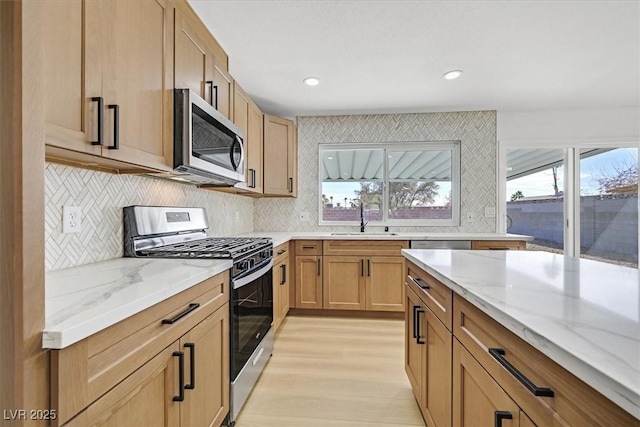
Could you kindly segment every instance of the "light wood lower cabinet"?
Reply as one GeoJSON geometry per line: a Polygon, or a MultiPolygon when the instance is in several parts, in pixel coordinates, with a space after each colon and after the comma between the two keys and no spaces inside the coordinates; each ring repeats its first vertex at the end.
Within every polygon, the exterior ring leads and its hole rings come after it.
{"type": "Polygon", "coordinates": [[[295,270],[296,278],[296,290],[295,294],[296,300],[295,304],[296,308],[321,309],[323,305],[323,280],[322,269],[323,257],[319,255],[305,255],[301,256],[296,256],[296,266],[295,270]]]}
{"type": "Polygon", "coordinates": [[[274,250],[273,285],[273,321],[272,325],[275,333],[278,330],[283,320],[286,316],[290,308],[289,298],[291,278],[291,260],[289,246],[289,242],[278,246],[274,250]]]}
{"type": "Polygon", "coordinates": [[[405,369],[427,426],[527,426],[619,426],[638,425],[634,417],[510,331],[459,295],[416,266],[409,263],[405,312],[405,369]]]}
{"type": "Polygon", "coordinates": [[[149,361],[127,378],[64,426],[71,427],[84,427],[91,426],[114,427],[151,425],[162,427],[178,426],[180,422],[180,413],[179,402],[173,401],[172,396],[178,392],[178,360],[174,353],[179,351],[179,343],[174,343],[149,361]]]}
{"type": "Polygon", "coordinates": [[[406,324],[405,333],[405,370],[408,376],[421,412],[428,426],[445,426],[450,425],[451,413],[451,368],[452,334],[413,290],[407,288],[405,319],[406,324]]]}
{"type": "Polygon", "coordinates": [[[483,241],[472,241],[471,248],[473,250],[526,250],[526,242],[524,241],[507,240],[499,241],[481,240],[483,241]]]}
{"type": "Polygon", "coordinates": [[[324,256],[323,263],[323,309],[383,311],[404,311],[404,297],[405,293],[403,283],[405,262],[403,257],[372,257],[350,256],[324,256]]]}
{"type": "Polygon", "coordinates": [[[519,418],[521,410],[518,406],[458,341],[453,339],[453,425],[463,427],[516,427],[520,425],[519,418]]]}
{"type": "Polygon", "coordinates": [[[103,426],[136,427],[141,425],[202,426],[220,426],[229,409],[229,275],[226,273],[213,277],[114,325],[64,349],[51,351],[51,404],[57,415],[53,427],[67,423],[72,426],[103,426]]]}

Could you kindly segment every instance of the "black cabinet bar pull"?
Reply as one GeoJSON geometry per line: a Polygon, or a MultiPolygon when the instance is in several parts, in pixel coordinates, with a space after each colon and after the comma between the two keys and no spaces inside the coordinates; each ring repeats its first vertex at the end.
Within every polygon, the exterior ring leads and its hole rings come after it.
{"type": "Polygon", "coordinates": [[[172,355],[175,357],[178,357],[179,363],[179,392],[178,396],[173,396],[173,401],[177,401],[181,402],[184,401],[185,386],[184,379],[185,374],[184,369],[184,352],[180,351],[174,351],[172,355]]]}
{"type": "Polygon", "coordinates": [[[277,255],[281,255],[287,252],[285,251],[287,250],[281,250],[277,252],[277,255]]]}
{"type": "Polygon", "coordinates": [[[513,366],[510,362],[506,360],[505,355],[506,353],[504,349],[498,348],[489,348],[489,353],[502,365],[531,392],[536,396],[550,397],[554,397],[554,391],[548,388],[538,387],[513,366]]]}
{"type": "Polygon", "coordinates": [[[425,310],[419,308],[416,312],[416,326],[417,324],[416,333],[416,342],[419,344],[425,344],[425,341],[421,339],[420,326],[420,314],[425,314],[425,310]]]}
{"type": "Polygon", "coordinates": [[[317,260],[317,275],[320,276],[321,276],[321,264],[320,260],[317,260]]]}
{"type": "Polygon", "coordinates": [[[91,141],[91,145],[103,145],[103,136],[104,118],[103,114],[104,104],[104,97],[92,97],[90,101],[98,103],[97,126],[97,141],[91,141]]]}
{"type": "Polygon", "coordinates": [[[118,150],[119,148],[119,105],[115,104],[111,104],[107,107],[114,110],[114,131],[113,129],[114,134],[113,135],[114,141],[113,145],[106,147],[109,149],[118,150]]]}
{"type": "Polygon", "coordinates": [[[164,324],[172,324],[176,322],[190,313],[198,308],[201,305],[198,303],[190,303],[188,308],[174,317],[170,319],[163,319],[161,323],[164,324]]]}
{"type": "Polygon", "coordinates": [[[217,102],[214,103],[214,90],[215,86],[214,85],[214,81],[209,80],[211,81],[205,81],[205,86],[210,86],[210,105],[217,109],[217,102]]]}
{"type": "Polygon", "coordinates": [[[217,85],[213,85],[213,91],[215,95],[214,96],[214,108],[218,109],[218,87],[217,85]]]}
{"type": "Polygon", "coordinates": [[[505,411],[495,411],[494,414],[494,426],[497,427],[502,427],[502,420],[505,419],[513,419],[511,412],[505,411]]]}
{"type": "Polygon", "coordinates": [[[185,343],[183,347],[191,349],[190,350],[190,383],[186,384],[184,388],[187,389],[191,390],[195,389],[195,343],[185,343]]]}
{"type": "Polygon", "coordinates": [[[316,249],[316,246],[304,246],[303,244],[302,249],[316,249]]]}
{"type": "Polygon", "coordinates": [[[422,279],[420,278],[414,278],[410,276],[409,276],[413,282],[421,288],[427,290],[431,288],[429,287],[431,286],[422,284],[422,279]]]}
{"type": "Polygon", "coordinates": [[[361,259],[361,276],[364,276],[364,261],[365,260],[361,259]]]}
{"type": "Polygon", "coordinates": [[[421,307],[419,306],[414,305],[413,308],[413,338],[416,339],[418,338],[417,331],[418,328],[417,323],[417,310],[421,307]]]}
{"type": "Polygon", "coordinates": [[[250,173],[251,181],[250,187],[252,188],[256,188],[256,173],[255,169],[249,169],[250,173]]]}
{"type": "Polygon", "coordinates": [[[371,260],[367,259],[367,276],[370,276],[370,261],[371,260]]]}
{"type": "Polygon", "coordinates": [[[289,193],[293,193],[293,178],[290,177],[289,180],[289,193]]]}

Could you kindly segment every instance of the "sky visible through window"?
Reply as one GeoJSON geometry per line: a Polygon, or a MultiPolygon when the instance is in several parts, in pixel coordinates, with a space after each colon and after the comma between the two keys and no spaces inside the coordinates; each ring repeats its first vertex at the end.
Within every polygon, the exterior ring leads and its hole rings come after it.
{"type": "MultiPolygon", "coordinates": [[[[583,196],[600,194],[598,183],[597,179],[602,176],[607,176],[615,173],[614,166],[623,166],[633,164],[638,164],[638,148],[619,148],[598,155],[581,160],[580,181],[580,192],[583,196]]],[[[540,196],[554,195],[552,170],[549,169],[516,179],[507,181],[507,200],[509,200],[512,194],[521,191],[524,197],[540,196]]],[[[563,191],[564,185],[564,167],[560,166],[557,173],[559,191],[563,191]]]]}

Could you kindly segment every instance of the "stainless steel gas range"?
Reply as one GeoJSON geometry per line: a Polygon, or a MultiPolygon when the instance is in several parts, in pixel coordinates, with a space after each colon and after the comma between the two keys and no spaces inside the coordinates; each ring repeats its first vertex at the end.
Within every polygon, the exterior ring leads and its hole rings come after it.
{"type": "Polygon", "coordinates": [[[124,208],[124,253],[126,257],[232,259],[230,309],[230,411],[227,425],[233,425],[238,414],[272,353],[274,336],[271,326],[273,319],[273,295],[272,266],[273,244],[269,238],[229,238],[207,237],[208,222],[206,212],[203,208],[131,206],[124,208]]]}

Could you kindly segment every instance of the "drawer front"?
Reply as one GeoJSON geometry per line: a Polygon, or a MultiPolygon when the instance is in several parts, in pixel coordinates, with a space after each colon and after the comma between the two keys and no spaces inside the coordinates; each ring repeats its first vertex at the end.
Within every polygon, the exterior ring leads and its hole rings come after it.
{"type": "Polygon", "coordinates": [[[290,242],[286,242],[274,248],[273,257],[273,263],[274,265],[282,262],[287,258],[289,257],[290,248],[289,243],[290,242]]]}
{"type": "Polygon", "coordinates": [[[325,240],[323,243],[323,255],[330,255],[363,256],[401,256],[401,250],[409,247],[408,241],[370,240],[325,240]]]}
{"type": "Polygon", "coordinates": [[[567,425],[576,426],[586,425],[619,426],[633,425],[638,422],[632,416],[514,334],[458,295],[454,297],[454,335],[498,383],[527,414],[536,425],[543,426],[567,425]],[[554,396],[537,396],[516,377],[516,371],[538,388],[551,390],[554,396]],[[511,367],[499,361],[499,357],[511,367]]]}
{"type": "Polygon", "coordinates": [[[322,241],[310,240],[295,240],[295,252],[296,256],[322,255],[323,246],[322,245],[322,241]]]}
{"type": "Polygon", "coordinates": [[[453,294],[452,290],[411,262],[407,261],[407,268],[408,274],[406,280],[407,285],[413,290],[447,328],[451,331],[453,319],[452,311],[453,307],[453,294]]]}
{"type": "Polygon", "coordinates": [[[166,300],[85,339],[67,348],[51,351],[51,400],[58,413],[57,425],[63,423],[121,381],[186,332],[229,301],[229,276],[226,272],[204,281],[166,300]],[[174,323],[162,323],[165,319],[174,323]]]}
{"type": "Polygon", "coordinates": [[[494,241],[485,240],[481,241],[473,241],[471,249],[474,250],[526,250],[526,242],[522,241],[515,241],[511,240],[503,241],[494,241]]]}

